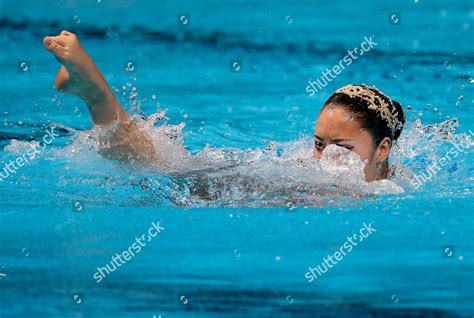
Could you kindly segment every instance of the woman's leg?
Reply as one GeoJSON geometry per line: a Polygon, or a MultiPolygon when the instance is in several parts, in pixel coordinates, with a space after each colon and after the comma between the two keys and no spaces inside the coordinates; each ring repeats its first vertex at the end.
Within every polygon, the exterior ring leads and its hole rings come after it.
{"type": "Polygon", "coordinates": [[[109,145],[101,149],[101,153],[114,159],[129,161],[139,160],[143,161],[156,160],[157,154],[151,139],[145,132],[141,131],[136,123],[132,121],[116,99],[106,82],[102,74],[90,57],[85,51],[74,34],[63,30],[59,36],[47,37],[42,41],[47,50],[51,52],[62,65],[56,77],[56,87],[59,91],[77,96],[85,102],[88,108],[95,126],[105,126],[117,122],[117,130],[100,143],[109,145]]]}

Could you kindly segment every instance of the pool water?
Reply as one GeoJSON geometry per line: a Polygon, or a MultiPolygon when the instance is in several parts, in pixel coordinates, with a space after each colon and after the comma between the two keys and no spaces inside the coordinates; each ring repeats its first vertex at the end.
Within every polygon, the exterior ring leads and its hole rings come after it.
{"type": "Polygon", "coordinates": [[[471,138],[474,131],[473,34],[474,7],[471,1],[348,2],[278,1],[120,1],[0,1],[0,73],[2,77],[0,110],[4,118],[0,131],[2,168],[34,147],[39,150],[34,159],[0,181],[0,317],[470,317],[474,316],[473,157],[471,138]],[[57,93],[53,86],[59,63],[42,47],[42,38],[65,29],[76,33],[125,107],[149,131],[161,152],[182,163],[184,150],[207,163],[201,166],[184,164],[181,173],[168,174],[158,169],[109,161],[97,153],[96,137],[86,108],[79,99],[57,93]],[[334,148],[319,162],[310,161],[314,123],[321,106],[334,90],[351,82],[375,85],[406,107],[407,125],[391,158],[392,164],[405,167],[396,179],[368,184],[361,179],[361,163],[349,153],[334,148]],[[372,37],[378,45],[360,57],[318,93],[309,97],[305,87],[367,37],[372,37]],[[348,237],[370,223],[376,230],[329,270],[309,284],[306,273],[339,250],[348,237]],[[95,273],[124,251],[136,251],[133,257],[96,282],[95,273]],[[192,192],[204,175],[210,197],[203,198],[192,192]],[[154,221],[164,228],[156,237],[147,236],[154,221]],[[137,238],[143,234],[149,238],[137,254],[137,238]],[[40,145],[48,131],[55,137],[49,145],[40,145]],[[427,168],[443,160],[443,167],[430,174],[427,168]]]}

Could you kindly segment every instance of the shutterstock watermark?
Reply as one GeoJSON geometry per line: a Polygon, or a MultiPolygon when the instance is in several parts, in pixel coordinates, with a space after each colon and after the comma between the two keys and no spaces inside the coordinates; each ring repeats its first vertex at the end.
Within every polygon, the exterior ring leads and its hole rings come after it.
{"type": "Polygon", "coordinates": [[[29,149],[20,156],[18,156],[15,160],[11,160],[7,163],[5,163],[3,168],[0,172],[0,181],[3,181],[11,176],[11,175],[16,174],[17,171],[24,166],[29,164],[33,160],[35,159],[37,155],[44,151],[46,147],[52,143],[59,135],[54,133],[54,128],[50,128],[43,137],[41,142],[36,142],[31,144],[31,148],[29,149]]]}
{"type": "Polygon", "coordinates": [[[96,281],[96,283],[100,283],[106,276],[110,274],[129,261],[136,255],[141,252],[142,248],[146,246],[146,242],[149,242],[159,234],[164,228],[160,226],[159,222],[152,222],[151,224],[152,226],[148,229],[147,233],[139,237],[136,237],[134,242],[125,250],[112,256],[111,261],[103,267],[97,267],[97,271],[94,273],[93,277],[96,281]]]}
{"type": "Polygon", "coordinates": [[[342,244],[338,250],[331,255],[324,257],[322,262],[315,267],[308,267],[309,271],[305,273],[305,278],[311,283],[321,276],[327,272],[341,261],[346,255],[352,251],[354,247],[358,245],[358,243],[363,241],[374,233],[376,229],[372,227],[372,221],[368,225],[364,222],[362,228],[356,233],[351,236],[347,236],[346,241],[342,244]]]}
{"type": "Polygon", "coordinates": [[[315,95],[317,92],[325,87],[334,79],[344,71],[346,67],[350,65],[361,56],[370,51],[373,47],[377,46],[377,43],[373,41],[373,36],[368,37],[366,35],[363,42],[357,47],[352,50],[348,50],[346,55],[336,64],[330,69],[325,68],[327,69],[322,72],[318,79],[314,80],[314,81],[310,79],[308,82],[309,84],[306,88],[306,92],[311,96],[315,95]]]}
{"type": "Polygon", "coordinates": [[[467,140],[463,140],[452,144],[453,147],[443,156],[429,166],[420,174],[415,174],[413,179],[411,180],[411,184],[416,188],[414,189],[419,189],[424,183],[428,182],[440,171],[454,159],[458,157],[461,154],[467,153],[474,145],[474,141],[470,139],[474,134],[470,129],[469,132],[470,136],[467,137],[467,140]]]}

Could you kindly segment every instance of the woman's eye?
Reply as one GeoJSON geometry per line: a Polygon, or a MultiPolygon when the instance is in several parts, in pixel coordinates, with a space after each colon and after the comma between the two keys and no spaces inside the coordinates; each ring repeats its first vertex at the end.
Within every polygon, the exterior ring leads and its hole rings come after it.
{"type": "Polygon", "coordinates": [[[349,150],[351,150],[355,147],[352,146],[346,145],[339,145],[337,146],[343,147],[349,150]]]}
{"type": "Polygon", "coordinates": [[[323,141],[317,140],[315,140],[315,148],[318,150],[323,150],[325,145],[323,141]]]}

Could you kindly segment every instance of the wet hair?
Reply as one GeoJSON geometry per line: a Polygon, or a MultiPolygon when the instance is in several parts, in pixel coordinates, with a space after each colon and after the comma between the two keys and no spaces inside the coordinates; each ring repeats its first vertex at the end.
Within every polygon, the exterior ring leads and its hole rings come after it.
{"type": "Polygon", "coordinates": [[[391,99],[375,88],[364,85],[350,85],[336,91],[325,103],[322,110],[329,106],[334,107],[342,107],[349,112],[352,118],[355,118],[360,125],[362,130],[366,130],[372,137],[376,148],[384,138],[388,137],[392,142],[398,139],[402,132],[405,121],[405,115],[401,104],[396,101],[391,99]],[[392,126],[387,118],[388,114],[396,124],[392,126]],[[350,88],[350,92],[343,92],[350,88]]]}

